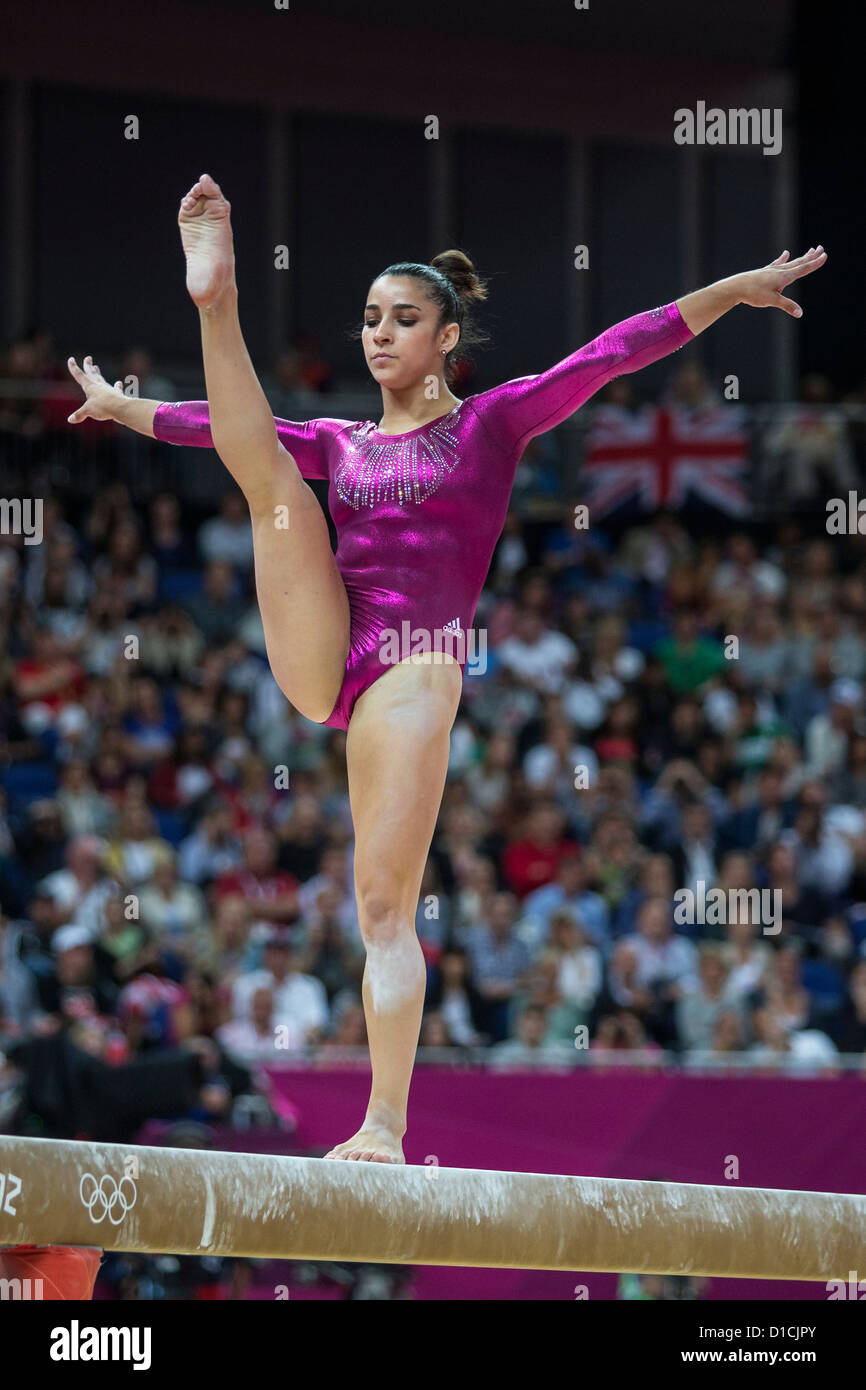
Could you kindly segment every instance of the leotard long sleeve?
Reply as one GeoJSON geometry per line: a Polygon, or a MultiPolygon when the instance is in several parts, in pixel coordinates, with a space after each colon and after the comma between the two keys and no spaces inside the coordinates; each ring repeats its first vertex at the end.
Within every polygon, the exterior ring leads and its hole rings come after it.
{"type": "MultiPolygon", "coordinates": [[[[469,633],[493,552],[503,526],[517,465],[528,441],[562,422],[615,376],[636,371],[680,348],[694,337],[674,302],[624,320],[542,373],[513,380],[464,399],[451,412],[423,426],[399,435],[382,434],[373,423],[324,418],[302,423],[275,420],[277,435],[305,478],[329,480],[328,502],[338,539],[336,559],[347,590],[351,613],[351,639],[342,689],[327,725],[346,729],[356,700],[391,664],[423,646],[437,647],[437,634],[469,633]]],[[[213,447],[207,402],[161,403],[153,420],[155,438],[174,444],[213,447]]],[[[466,652],[451,648],[465,667],[466,652]]]]}

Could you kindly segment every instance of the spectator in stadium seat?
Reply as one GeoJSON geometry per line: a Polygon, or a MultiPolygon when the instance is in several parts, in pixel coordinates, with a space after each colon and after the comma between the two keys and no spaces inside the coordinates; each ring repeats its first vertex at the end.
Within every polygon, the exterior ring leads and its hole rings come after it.
{"type": "Polygon", "coordinates": [[[779,614],[777,601],[770,599],[758,601],[747,618],[746,627],[740,645],[738,661],[740,675],[747,686],[754,688],[759,686],[773,693],[780,693],[785,688],[789,672],[789,642],[779,614]]]}
{"type": "Polygon", "coordinates": [[[746,1044],[747,1030],[748,1025],[745,1012],[734,1009],[721,1011],[716,1021],[710,1042],[710,1052],[717,1054],[735,1053],[742,1052],[746,1044]]]}
{"type": "Polygon", "coordinates": [[[218,1028],[216,1034],[217,1039],[233,1059],[244,1065],[276,1063],[292,1052],[301,1051],[304,1045],[303,1033],[298,1027],[283,1023],[278,1046],[277,1017],[273,989],[262,985],[253,990],[250,1002],[250,1014],[248,1018],[236,1018],[218,1028]]]}
{"type": "Polygon", "coordinates": [[[42,624],[33,630],[30,656],[23,656],[15,663],[14,680],[20,718],[28,732],[40,732],[53,726],[62,710],[72,704],[80,704],[84,692],[85,673],[79,662],[63,653],[60,641],[50,626],[42,624]]]}
{"type": "Polygon", "coordinates": [[[825,1023],[826,1029],[841,1052],[849,1054],[866,1052],[866,957],[858,962],[852,970],[848,979],[846,997],[842,1005],[825,1023]]]}
{"type": "Polygon", "coordinates": [[[598,759],[592,748],[581,743],[575,735],[571,722],[563,717],[553,716],[545,720],[543,740],[534,744],[523,757],[523,769],[527,784],[534,792],[569,804],[574,800],[575,782],[578,767],[584,769],[584,786],[594,784],[598,776],[598,759]]]}
{"type": "Polygon", "coordinates": [[[305,971],[320,980],[325,988],[329,1006],[337,996],[348,990],[359,993],[364,966],[364,957],[359,935],[347,936],[339,920],[338,915],[341,900],[339,890],[330,885],[320,888],[315,905],[315,918],[307,928],[305,950],[305,971]]]}
{"type": "Polygon", "coordinates": [[[308,881],[318,872],[327,828],[318,798],[311,794],[298,794],[291,800],[288,816],[278,825],[276,832],[278,843],[278,862],[281,868],[292,874],[300,882],[308,881]]]}
{"type": "Polygon", "coordinates": [[[822,1070],[833,1068],[838,1059],[838,1051],[830,1038],[819,1029],[803,1029],[789,1033],[770,1008],[763,1007],[755,1010],[752,1018],[756,1040],[746,1051],[750,1057],[772,1068],[779,1067],[789,1062],[806,1069],[815,1068],[822,1070]]]}
{"type": "Polygon", "coordinates": [[[742,592],[751,603],[764,598],[778,599],[784,594],[786,586],[785,575],[778,567],[766,559],[760,557],[754,539],[747,532],[739,531],[730,536],[726,542],[724,557],[719,563],[713,577],[713,588],[716,594],[742,592]]]}
{"type": "Polygon", "coordinates": [[[177,856],[173,850],[167,849],[160,853],[155,860],[150,880],[142,885],[138,894],[139,909],[141,921],[153,938],[166,948],[184,954],[184,943],[191,945],[203,935],[207,922],[207,908],[203,894],[195,885],[182,882],[178,874],[177,856]]]}
{"type": "Polygon", "coordinates": [[[243,859],[240,868],[219,875],[215,885],[217,899],[226,896],[241,896],[258,919],[275,922],[293,921],[298,915],[298,882],[295,876],[277,867],[277,843],[273,834],[261,828],[251,828],[243,838],[243,859]]]}
{"type": "Polygon", "coordinates": [[[110,800],[95,787],[87,761],[79,758],[68,761],[60,770],[60,786],[56,797],[65,825],[73,836],[85,835],[105,836],[113,824],[115,812],[110,800]]]}
{"type": "MultiPolygon", "coordinates": [[[[738,998],[746,998],[755,994],[762,988],[770,973],[773,955],[772,947],[760,935],[761,928],[748,911],[733,912],[724,928],[724,939],[720,944],[720,953],[728,971],[727,984],[732,994],[738,998]]],[[[743,887],[743,881],[738,878],[731,881],[731,886],[743,887]]],[[[752,879],[750,874],[746,881],[750,883],[752,879]]]]}
{"type": "Polygon", "coordinates": [[[52,973],[34,975],[40,1010],[70,1024],[87,1012],[109,1017],[115,1013],[119,992],[113,977],[113,960],[85,927],[67,923],[58,929],[51,937],[52,973]]]}
{"type": "Polygon", "coordinates": [[[567,637],[546,624],[541,614],[531,608],[523,607],[515,615],[513,635],[507,638],[499,647],[496,654],[503,667],[511,672],[517,680],[540,692],[552,693],[561,691],[576,661],[577,649],[567,637]]]}
{"type": "MultiPolygon", "coordinates": [[[[692,942],[674,931],[671,904],[665,897],[650,897],[638,909],[635,932],[622,942],[633,951],[636,961],[635,983],[638,989],[649,992],[652,1001],[644,1016],[648,1031],[661,1045],[669,1045],[676,1041],[675,1006],[686,990],[694,986],[697,973],[697,952],[692,942]]],[[[626,997],[616,1002],[631,1003],[626,997]]]]}
{"type": "Polygon", "coordinates": [[[155,817],[149,806],[136,795],[126,794],[116,828],[109,842],[104,859],[107,870],[123,883],[135,887],[151,880],[157,861],[170,851],[169,843],[157,833],[155,817]]]}
{"type": "Polygon", "coordinates": [[[699,631],[699,614],[695,608],[683,606],[674,615],[672,635],[658,643],[654,653],[660,660],[665,670],[669,684],[675,694],[690,694],[699,690],[724,670],[725,660],[721,644],[702,636],[699,631]]]}
{"type": "MultiPolygon", "coordinates": [[[[638,1053],[650,1057],[661,1052],[659,1045],[649,1038],[638,1014],[632,1008],[620,1008],[600,1018],[594,1035],[590,1043],[590,1053],[595,1060],[608,1061],[615,1059],[620,1054],[638,1053]]],[[[628,1061],[627,1055],[622,1060],[628,1061]]]]}
{"type": "Polygon", "coordinates": [[[178,603],[163,603],[148,621],[142,644],[143,657],[148,669],[161,680],[189,680],[195,678],[205,647],[205,638],[195,625],[190,615],[178,603]]]}
{"type": "Polygon", "coordinates": [[[775,953],[761,993],[763,1004],[771,1011],[781,1027],[790,1033],[810,1027],[814,1017],[813,1002],[807,989],[803,986],[799,948],[795,943],[784,947],[775,953]]]}
{"type": "Polygon", "coordinates": [[[675,878],[672,860],[669,855],[653,853],[641,856],[635,867],[635,872],[627,891],[619,903],[612,920],[612,935],[615,940],[632,934],[635,929],[636,916],[640,907],[648,898],[655,897],[665,898],[673,906],[674,893],[678,885],[675,878]]]}
{"type": "Polygon", "coordinates": [[[592,941],[581,920],[567,910],[560,909],[554,913],[551,924],[551,939],[550,948],[556,963],[558,989],[563,1002],[574,1010],[575,1015],[567,1032],[569,1039],[574,1033],[574,1026],[589,1023],[603,984],[603,954],[592,941]]]}
{"type": "Polygon", "coordinates": [[[776,841],[782,831],[792,825],[796,808],[793,800],[785,797],[785,778],[781,769],[771,764],[761,769],[758,773],[752,796],[748,803],[726,818],[719,827],[719,847],[721,851],[759,849],[776,841]]]}
{"type": "Polygon", "coordinates": [[[253,547],[252,530],[248,508],[243,494],[238,489],[231,489],[221,497],[219,514],[203,524],[198,533],[198,543],[200,551],[210,570],[214,563],[219,563],[244,574],[251,572],[253,563],[253,547]]]}
{"type": "Polygon", "coordinates": [[[543,1005],[531,1003],[525,1007],[518,1020],[516,1037],[502,1040],[493,1044],[490,1054],[490,1061],[492,1066],[517,1066],[536,1063],[570,1065],[581,1055],[569,1043],[549,1038],[547,1013],[543,1005]]]}
{"type": "Polygon", "coordinates": [[[131,511],[113,527],[108,536],[106,553],[95,560],[93,566],[93,581],[95,589],[111,589],[121,592],[127,600],[133,615],[151,610],[156,597],[158,574],[155,559],[144,551],[139,525],[131,511]]]}
{"type": "Polygon", "coordinates": [[[591,942],[596,946],[606,950],[610,939],[610,911],[603,897],[589,887],[594,867],[589,856],[572,853],[562,858],[552,881],[529,894],[524,901],[521,925],[521,937],[531,949],[551,940],[551,927],[555,915],[566,912],[575,917],[591,942]]]}
{"type": "Polygon", "coordinates": [[[717,839],[710,810],[702,801],[696,800],[687,804],[683,810],[680,843],[671,850],[673,874],[677,886],[696,892],[698,884],[702,882],[708,887],[715,882],[718,853],[717,839]]]}
{"type": "Polygon", "coordinates": [[[831,778],[828,789],[831,802],[835,804],[848,804],[862,807],[866,805],[866,733],[855,729],[849,733],[846,751],[841,766],[831,778]]]}
{"type": "Polygon", "coordinates": [[[55,924],[74,923],[88,930],[94,938],[98,935],[104,903],[118,886],[106,871],[106,843],[94,835],[79,835],[70,840],[65,855],[65,866],[41,879],[39,887],[50,896],[54,905],[55,924]]]}
{"type": "Polygon", "coordinates": [[[517,900],[512,893],[495,893],[489,901],[487,921],[474,927],[467,943],[472,982],[482,1001],[480,1027],[494,1041],[500,1041],[508,1035],[510,1003],[521,984],[530,964],[530,954],[516,931],[517,900]]]}
{"type": "Polygon", "coordinates": [[[159,492],[151,498],[148,509],[148,550],[156,561],[161,572],[188,569],[195,563],[195,552],[183,523],[183,516],[180,502],[174,492],[159,492]]]}
{"type": "Polygon", "coordinates": [[[698,952],[698,978],[686,982],[683,992],[676,1002],[676,1028],[679,1045],[686,1050],[711,1050],[720,1020],[724,1016],[733,1014],[740,1022],[741,1032],[744,1022],[740,994],[729,982],[729,970],[720,946],[715,943],[703,943],[698,952]]]}
{"type": "Polygon", "coordinates": [[[269,928],[262,944],[262,964],[260,968],[240,974],[235,980],[232,992],[232,1021],[245,1020],[251,1016],[252,1001],[257,989],[269,988],[273,995],[273,1020],[276,1026],[285,1026],[305,1042],[316,1040],[327,1029],[329,1020],[327,995],[322,982],[311,975],[302,973],[303,958],[297,933],[288,928],[269,928]]]}
{"type": "Polygon", "coordinates": [[[188,989],[167,974],[159,949],[153,944],[148,944],[140,951],[134,976],[121,989],[117,1003],[117,1013],[132,1055],[149,1050],[175,1046],[193,1035],[193,1015],[188,989]]]}
{"type": "Polygon", "coordinates": [[[217,901],[209,936],[209,949],[200,956],[199,964],[212,970],[217,974],[221,988],[229,993],[235,979],[247,966],[249,954],[248,941],[252,919],[250,909],[240,896],[226,896],[217,901]]]}
{"type": "Polygon", "coordinates": [[[312,925],[320,918],[319,896],[323,890],[331,890],[336,896],[337,905],[333,913],[347,939],[360,941],[360,931],[351,875],[351,857],[346,848],[338,845],[327,845],[321,855],[318,872],[300,886],[298,894],[299,909],[304,919],[312,925]]]}
{"type": "Polygon", "coordinates": [[[242,861],[242,849],[239,841],[232,831],[232,813],[227,803],[221,797],[208,802],[198,824],[191,834],[182,841],[179,852],[179,868],[181,877],[188,882],[203,885],[238,868],[242,861]]]}
{"type": "Polygon", "coordinates": [[[128,643],[130,638],[135,638],[141,645],[145,631],[141,624],[130,616],[131,605],[122,588],[116,589],[101,589],[94,594],[88,613],[89,628],[87,641],[81,655],[82,663],[91,676],[109,677],[117,668],[119,662],[124,660],[124,653],[129,650],[128,643]]]}
{"type": "Polygon", "coordinates": [[[563,858],[578,851],[575,842],[566,834],[563,813],[553,801],[540,800],[530,810],[523,821],[522,836],[507,847],[502,858],[502,869],[509,888],[522,901],[530,892],[552,881],[563,858]]]}
{"type": "Polygon", "coordinates": [[[201,591],[188,596],[184,605],[209,646],[228,641],[232,637],[246,610],[246,605],[240,593],[234,570],[230,563],[222,559],[213,559],[205,568],[201,591]]]}
{"type": "Polygon", "coordinates": [[[470,976],[468,955],[462,947],[452,945],[444,950],[437,963],[428,988],[427,1004],[438,1011],[448,1030],[449,1036],[455,1045],[466,1047],[477,1047],[484,1041],[478,1025],[485,1009],[470,976]]]}
{"type": "Polygon", "coordinates": [[[863,693],[860,683],[849,679],[835,680],[830,688],[828,711],[815,714],[809,721],[805,730],[804,741],[808,775],[816,780],[829,778],[841,771],[844,765],[850,738],[862,710],[863,693]]]}
{"type": "Polygon", "coordinates": [[[172,708],[155,680],[149,676],[141,675],[132,684],[130,704],[123,721],[126,755],[133,767],[148,770],[171,754],[179,724],[178,716],[172,708]]]}

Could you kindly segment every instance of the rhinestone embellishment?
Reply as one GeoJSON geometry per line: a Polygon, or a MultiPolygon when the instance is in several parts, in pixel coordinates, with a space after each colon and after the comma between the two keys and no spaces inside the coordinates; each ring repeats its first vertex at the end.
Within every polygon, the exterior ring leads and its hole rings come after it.
{"type": "Polygon", "coordinates": [[[444,478],[458,466],[457,439],[452,427],[462,402],[450,412],[410,437],[375,440],[375,425],[369,421],[357,426],[351,433],[349,451],[337,469],[334,480],[335,489],[342,500],[355,510],[382,502],[419,503],[435,493],[444,478]]]}

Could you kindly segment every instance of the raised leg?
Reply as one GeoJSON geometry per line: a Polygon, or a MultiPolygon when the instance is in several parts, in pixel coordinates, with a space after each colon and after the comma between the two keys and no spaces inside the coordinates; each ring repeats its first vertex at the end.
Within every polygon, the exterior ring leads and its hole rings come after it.
{"type": "Polygon", "coordinates": [[[327,524],[313,492],[303,480],[290,453],[279,443],[272,414],[244,343],[239,320],[230,207],[214,180],[205,174],[182,200],[178,220],[187,261],[187,287],[200,313],[202,348],[212,435],[217,452],[241,488],[250,508],[254,536],[256,585],[271,670],[284,694],[300,712],[319,723],[328,718],[340,690],[349,643],[350,615],[346,591],[330,546],[327,524]]]}
{"type": "Polygon", "coordinates": [[[357,701],[346,738],[349,790],[355,833],[355,883],[360,925],[368,954],[362,988],[373,1075],[367,1113],[357,1134],[330,1151],[327,1157],[403,1163],[402,1138],[406,1129],[408,1094],[420,1028],[425,990],[425,966],[414,923],[421,882],[441,801],[447,769],[450,731],[461,695],[460,666],[449,661],[442,665],[395,665],[357,701]]]}

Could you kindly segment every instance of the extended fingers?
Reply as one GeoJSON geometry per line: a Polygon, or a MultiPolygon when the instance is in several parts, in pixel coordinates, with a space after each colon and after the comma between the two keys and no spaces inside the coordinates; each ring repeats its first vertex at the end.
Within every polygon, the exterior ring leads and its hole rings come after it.
{"type": "Polygon", "coordinates": [[[788,269],[796,278],[812,272],[823,264],[827,257],[827,252],[820,246],[816,248],[811,248],[807,253],[791,263],[788,269]]]}
{"type": "Polygon", "coordinates": [[[101,370],[98,365],[93,363],[92,356],[88,355],[83,358],[82,366],[79,367],[74,356],[68,357],[67,362],[68,369],[77,382],[85,388],[89,382],[102,380],[101,370]]]}

